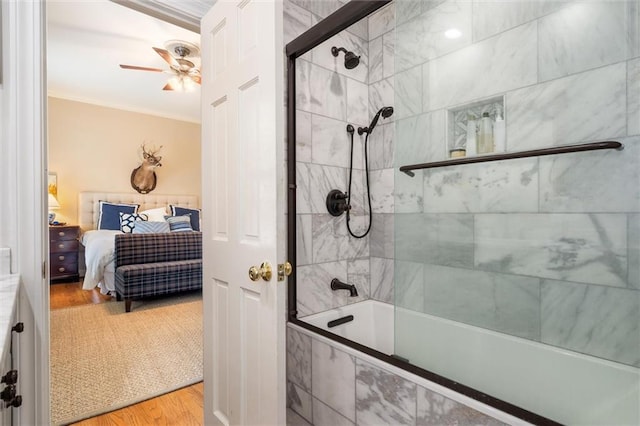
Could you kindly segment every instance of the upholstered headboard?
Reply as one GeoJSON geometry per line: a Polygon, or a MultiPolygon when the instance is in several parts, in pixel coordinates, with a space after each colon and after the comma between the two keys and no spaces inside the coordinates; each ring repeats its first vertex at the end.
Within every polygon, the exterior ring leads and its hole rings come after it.
{"type": "Polygon", "coordinates": [[[95,229],[99,218],[99,201],[106,201],[116,203],[136,203],[140,205],[138,211],[142,211],[160,207],[167,207],[171,204],[189,208],[199,208],[198,196],[194,195],[164,195],[121,193],[91,192],[81,192],[79,195],[78,210],[79,226],[83,232],[88,230],[95,229]]]}

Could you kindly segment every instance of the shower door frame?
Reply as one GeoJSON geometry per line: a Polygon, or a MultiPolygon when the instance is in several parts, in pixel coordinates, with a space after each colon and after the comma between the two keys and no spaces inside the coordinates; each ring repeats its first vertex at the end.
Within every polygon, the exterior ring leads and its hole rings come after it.
{"type": "Polygon", "coordinates": [[[292,266],[292,272],[288,279],[288,322],[366,354],[387,363],[476,400],[487,405],[531,423],[541,425],[560,425],[557,422],[442,376],[407,362],[312,325],[297,318],[297,272],[296,179],[296,59],[323,42],[393,1],[389,0],[358,1],[352,0],[286,45],[285,52],[287,59],[287,181],[287,230],[288,258],[292,266]]]}

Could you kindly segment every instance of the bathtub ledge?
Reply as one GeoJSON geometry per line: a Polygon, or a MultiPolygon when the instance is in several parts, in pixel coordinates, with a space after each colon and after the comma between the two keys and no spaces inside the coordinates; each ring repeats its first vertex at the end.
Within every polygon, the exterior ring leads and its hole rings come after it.
{"type": "Polygon", "coordinates": [[[315,333],[303,327],[292,323],[286,324],[293,329],[321,342],[329,345],[338,347],[341,351],[367,362],[372,365],[380,369],[400,377],[457,402],[496,419],[510,425],[532,425],[530,423],[471,398],[398,367],[387,363],[374,357],[333,340],[315,333]]]}

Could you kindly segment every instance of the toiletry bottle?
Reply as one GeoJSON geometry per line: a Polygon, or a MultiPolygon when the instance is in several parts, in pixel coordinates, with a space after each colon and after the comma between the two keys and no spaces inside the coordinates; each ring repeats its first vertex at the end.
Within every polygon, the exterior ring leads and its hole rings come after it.
{"type": "Polygon", "coordinates": [[[494,133],[494,152],[506,152],[505,127],[505,122],[503,117],[502,112],[499,106],[496,111],[496,116],[493,129],[494,133]]]}
{"type": "Polygon", "coordinates": [[[467,132],[466,137],[466,146],[465,144],[466,152],[466,156],[475,156],[477,153],[477,137],[476,139],[477,131],[477,127],[476,116],[472,114],[468,114],[467,126],[466,128],[467,132]]]}
{"type": "Polygon", "coordinates": [[[479,122],[478,129],[477,152],[478,154],[482,154],[491,153],[493,150],[493,121],[490,117],[488,112],[484,112],[479,122]]]}
{"type": "Polygon", "coordinates": [[[466,152],[465,148],[454,148],[449,151],[449,157],[452,158],[457,158],[464,157],[466,156],[466,152]]]}

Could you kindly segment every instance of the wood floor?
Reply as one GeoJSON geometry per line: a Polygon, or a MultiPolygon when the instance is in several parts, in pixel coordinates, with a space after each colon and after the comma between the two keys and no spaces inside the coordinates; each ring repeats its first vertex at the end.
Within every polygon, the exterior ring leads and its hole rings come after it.
{"type": "Polygon", "coordinates": [[[58,283],[50,285],[50,309],[57,309],[89,304],[97,304],[111,301],[111,297],[100,294],[99,289],[87,290],[82,290],[82,282],[73,282],[71,283],[58,283]]]}
{"type": "MultiPolygon", "coordinates": [[[[118,410],[81,421],[74,425],[91,426],[108,426],[167,425],[194,426],[203,425],[203,384],[201,382],[191,386],[118,410]]],[[[53,284],[50,287],[50,309],[57,309],[88,304],[94,304],[112,302],[112,297],[101,295],[98,290],[82,290],[82,282],[53,284]]]]}

